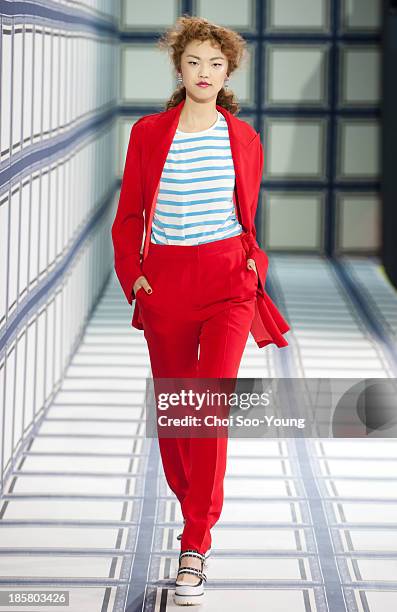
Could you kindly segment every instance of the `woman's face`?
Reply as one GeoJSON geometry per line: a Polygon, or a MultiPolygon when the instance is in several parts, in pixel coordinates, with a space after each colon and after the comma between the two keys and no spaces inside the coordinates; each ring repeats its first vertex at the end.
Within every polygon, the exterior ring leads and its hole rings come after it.
{"type": "Polygon", "coordinates": [[[181,70],[183,82],[187,93],[194,99],[206,101],[217,97],[218,92],[222,88],[227,77],[228,61],[226,56],[221,52],[219,47],[215,46],[208,40],[204,41],[192,41],[186,46],[181,58],[181,70]],[[209,83],[209,87],[201,87],[197,85],[201,81],[209,83]]]}

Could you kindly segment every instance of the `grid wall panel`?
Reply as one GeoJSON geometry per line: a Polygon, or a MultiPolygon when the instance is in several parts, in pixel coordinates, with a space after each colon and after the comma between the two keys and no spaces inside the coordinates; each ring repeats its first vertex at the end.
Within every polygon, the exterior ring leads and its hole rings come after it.
{"type": "Polygon", "coordinates": [[[18,3],[18,11],[13,11],[12,3],[2,3],[0,18],[0,319],[0,492],[20,453],[27,444],[56,394],[91,312],[113,268],[113,257],[110,230],[117,184],[117,164],[114,153],[117,137],[117,123],[114,119],[114,109],[117,104],[119,47],[117,28],[119,17],[118,4],[105,0],[81,1],[78,6],[74,2],[18,3]]]}

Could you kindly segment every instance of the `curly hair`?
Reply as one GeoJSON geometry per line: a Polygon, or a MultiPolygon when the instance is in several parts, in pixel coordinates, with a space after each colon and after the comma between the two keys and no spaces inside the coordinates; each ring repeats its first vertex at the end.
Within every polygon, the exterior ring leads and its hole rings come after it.
{"type": "MultiPolygon", "coordinates": [[[[178,18],[174,25],[166,31],[158,41],[157,46],[168,51],[175,69],[180,73],[181,67],[181,57],[187,44],[194,40],[204,41],[208,40],[213,44],[218,45],[228,60],[228,76],[239,67],[241,60],[247,56],[246,42],[239,34],[227,28],[217,25],[204,18],[185,14],[178,18]]],[[[222,106],[235,115],[241,110],[233,92],[222,87],[217,96],[216,104],[222,106]]],[[[176,89],[165,104],[165,111],[179,104],[186,96],[186,87],[182,85],[176,89]]]]}

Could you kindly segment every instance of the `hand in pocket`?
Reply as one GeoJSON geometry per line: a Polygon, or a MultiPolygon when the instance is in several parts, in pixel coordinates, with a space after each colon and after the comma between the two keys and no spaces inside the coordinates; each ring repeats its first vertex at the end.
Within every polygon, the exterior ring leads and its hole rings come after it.
{"type": "Polygon", "coordinates": [[[133,290],[135,294],[136,297],[139,291],[139,290],[143,288],[146,292],[147,293],[152,293],[152,289],[145,276],[144,277],[143,275],[138,277],[133,286],[133,290]]]}
{"type": "Polygon", "coordinates": [[[256,274],[256,275],[258,279],[258,274],[255,261],[254,259],[248,258],[247,261],[247,268],[251,270],[254,270],[256,274]]]}

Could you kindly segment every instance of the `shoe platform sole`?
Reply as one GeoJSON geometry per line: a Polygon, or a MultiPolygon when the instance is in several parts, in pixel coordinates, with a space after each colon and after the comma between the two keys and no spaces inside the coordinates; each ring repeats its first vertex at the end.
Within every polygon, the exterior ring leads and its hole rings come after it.
{"type": "Polygon", "coordinates": [[[196,596],[182,595],[178,595],[174,593],[174,602],[178,605],[183,605],[187,606],[192,605],[198,605],[202,604],[205,598],[205,593],[196,596]]]}

